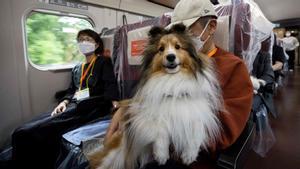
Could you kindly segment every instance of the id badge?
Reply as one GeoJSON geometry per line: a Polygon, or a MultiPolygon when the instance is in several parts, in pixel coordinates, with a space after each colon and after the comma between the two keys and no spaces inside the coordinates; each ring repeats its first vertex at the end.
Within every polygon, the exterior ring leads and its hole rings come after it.
{"type": "Polygon", "coordinates": [[[85,99],[90,97],[89,90],[89,88],[87,88],[76,92],[76,95],[75,93],[76,99],[77,101],[85,99]]]}

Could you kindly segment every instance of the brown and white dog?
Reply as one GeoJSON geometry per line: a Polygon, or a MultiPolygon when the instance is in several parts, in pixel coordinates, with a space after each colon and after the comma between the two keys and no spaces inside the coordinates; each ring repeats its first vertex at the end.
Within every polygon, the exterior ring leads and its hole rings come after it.
{"type": "Polygon", "coordinates": [[[135,95],[128,103],[123,117],[122,126],[122,132],[114,136],[111,142],[105,145],[103,149],[95,152],[88,157],[92,168],[103,169],[133,169],[140,168],[151,161],[155,160],[160,164],[164,164],[170,157],[169,147],[172,146],[172,153],[181,158],[182,162],[187,165],[196,160],[199,151],[207,149],[208,145],[214,142],[220,133],[221,127],[220,123],[217,117],[217,112],[222,109],[222,98],[220,94],[220,88],[210,62],[207,61],[206,56],[199,56],[197,53],[184,25],[178,24],[168,30],[158,27],[153,27],[149,33],[149,43],[144,52],[142,71],[142,76],[135,95]]]}

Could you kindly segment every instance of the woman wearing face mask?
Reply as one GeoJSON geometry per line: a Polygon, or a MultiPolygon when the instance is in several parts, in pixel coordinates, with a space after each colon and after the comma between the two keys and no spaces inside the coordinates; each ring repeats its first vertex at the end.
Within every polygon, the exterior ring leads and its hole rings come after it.
{"type": "Polygon", "coordinates": [[[58,106],[51,112],[43,114],[36,119],[22,126],[15,130],[12,136],[12,145],[13,149],[12,158],[14,164],[13,168],[38,168],[49,169],[53,168],[56,160],[59,154],[60,143],[62,134],[96,119],[100,117],[108,114],[113,106],[115,107],[119,96],[116,80],[113,71],[113,67],[110,58],[102,57],[103,49],[103,43],[98,34],[92,30],[88,29],[78,31],[77,40],[79,50],[85,57],[85,62],[75,66],[72,71],[72,78],[71,83],[64,96],[58,106]],[[95,107],[87,106],[83,108],[77,109],[77,105],[80,101],[89,99],[98,95],[101,99],[97,99],[97,103],[95,107]]]}
{"type": "Polygon", "coordinates": [[[87,62],[80,64],[76,65],[72,71],[72,81],[70,86],[67,91],[67,95],[62,99],[63,101],[56,107],[52,113],[52,116],[54,116],[65,111],[68,104],[72,99],[79,100],[85,99],[86,97],[93,96],[97,96],[102,95],[108,99],[111,100],[115,108],[117,105],[116,99],[118,99],[117,84],[113,73],[113,69],[112,64],[110,59],[102,56],[103,50],[103,43],[101,39],[96,32],[89,29],[79,31],[77,35],[77,39],[79,51],[85,56],[87,62]]]}

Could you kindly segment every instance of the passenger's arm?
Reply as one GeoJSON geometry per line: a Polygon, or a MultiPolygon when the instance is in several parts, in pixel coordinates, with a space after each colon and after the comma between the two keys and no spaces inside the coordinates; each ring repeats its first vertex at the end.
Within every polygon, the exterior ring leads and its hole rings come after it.
{"type": "Polygon", "coordinates": [[[274,81],[275,75],[274,77],[274,72],[272,68],[270,55],[268,54],[264,54],[263,57],[265,57],[263,64],[264,67],[262,76],[258,78],[265,81],[265,84],[272,84],[274,81]]]}
{"type": "Polygon", "coordinates": [[[63,113],[66,109],[67,105],[69,104],[69,100],[62,100],[64,101],[60,102],[60,104],[55,108],[51,114],[51,116],[54,116],[60,113],[63,113]]]}
{"type": "MultiPolygon", "coordinates": [[[[252,83],[253,89],[254,94],[257,94],[257,92],[261,85],[259,80],[260,79],[255,78],[257,77],[251,76],[250,77],[252,83]]],[[[264,82],[260,82],[262,83],[266,83],[262,80],[264,82]]],[[[266,84],[262,84],[264,85],[266,84]]]]}
{"type": "Polygon", "coordinates": [[[222,124],[223,130],[220,138],[217,142],[217,149],[226,149],[235,142],[242,132],[245,126],[250,114],[252,104],[253,88],[249,76],[246,66],[241,62],[236,64],[230,75],[230,77],[224,85],[223,90],[224,105],[226,112],[220,112],[219,117],[222,124]]]}
{"type": "Polygon", "coordinates": [[[274,65],[272,65],[273,72],[274,71],[282,70],[283,68],[283,63],[279,61],[276,61],[274,65]]]}
{"type": "Polygon", "coordinates": [[[120,107],[115,113],[113,117],[110,125],[107,131],[104,142],[106,144],[108,141],[109,143],[111,139],[116,132],[120,130],[120,124],[124,117],[125,112],[127,111],[130,100],[124,100],[120,102],[120,107]]]}
{"type": "Polygon", "coordinates": [[[58,115],[56,114],[63,113],[66,109],[68,104],[69,104],[73,97],[75,93],[77,88],[76,88],[74,80],[74,76],[76,76],[76,70],[79,68],[78,65],[76,66],[72,69],[72,75],[70,84],[66,92],[66,94],[61,100],[57,107],[55,108],[51,114],[51,116],[58,115]]]}
{"type": "Polygon", "coordinates": [[[274,48],[274,50],[272,56],[272,61],[276,63],[273,65],[272,66],[273,71],[275,71],[282,70],[283,68],[283,66],[286,60],[285,53],[282,47],[276,45],[272,47],[274,48]]]}
{"type": "Polygon", "coordinates": [[[104,141],[104,144],[109,143],[111,139],[115,132],[116,133],[119,129],[120,124],[122,117],[123,113],[124,115],[125,109],[121,108],[119,108],[115,113],[112,119],[108,129],[107,130],[104,141]]]}

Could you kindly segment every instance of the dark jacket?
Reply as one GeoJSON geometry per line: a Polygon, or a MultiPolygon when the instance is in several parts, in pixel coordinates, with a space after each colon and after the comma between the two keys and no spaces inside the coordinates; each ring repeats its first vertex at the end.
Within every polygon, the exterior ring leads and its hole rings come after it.
{"type": "MultiPolygon", "coordinates": [[[[283,64],[287,61],[286,60],[283,48],[275,44],[273,47],[272,60],[272,64],[273,66],[276,62],[277,61],[282,62],[283,64]]],[[[274,71],[275,77],[275,81],[277,81],[279,77],[279,76],[283,74],[282,71],[283,70],[276,70],[278,71],[274,71]]]]}
{"type": "Polygon", "coordinates": [[[256,77],[256,78],[264,80],[266,83],[266,85],[259,88],[258,93],[259,96],[254,96],[253,107],[253,111],[257,110],[258,107],[261,102],[265,103],[268,110],[270,112],[271,112],[276,118],[277,114],[274,108],[273,100],[274,80],[274,72],[272,68],[272,64],[271,57],[268,53],[262,52],[260,51],[257,56],[253,64],[252,76],[256,77]]]}
{"type": "MultiPolygon", "coordinates": [[[[96,104],[91,105],[86,103],[84,107],[82,106],[84,102],[78,103],[72,99],[76,91],[80,87],[81,68],[81,64],[75,66],[72,72],[72,81],[67,91],[67,94],[64,98],[72,101],[64,112],[52,117],[50,112],[42,114],[33,120],[21,126],[15,130],[12,136],[12,145],[13,149],[12,158],[14,162],[17,166],[12,168],[22,168],[41,169],[39,168],[48,169],[52,169],[57,159],[61,144],[62,134],[102,117],[110,113],[112,105],[111,101],[118,99],[118,93],[117,83],[113,71],[111,60],[109,58],[100,57],[99,56],[95,62],[93,70],[91,68],[86,77],[82,84],[82,90],[88,86],[90,90],[90,96],[103,96],[98,98],[96,104]],[[29,156],[28,153],[32,153],[29,156]]],[[[84,70],[88,67],[87,63],[84,70]]]]}
{"type": "Polygon", "coordinates": [[[284,53],[283,48],[277,45],[275,45],[273,46],[272,61],[273,66],[277,60],[278,61],[284,63],[285,63],[286,60],[285,57],[284,53]]]}
{"type": "Polygon", "coordinates": [[[273,84],[274,82],[274,73],[272,67],[271,57],[268,53],[262,52],[260,51],[257,55],[256,59],[254,61],[253,66],[252,75],[259,79],[265,80],[267,84],[273,84]]]}
{"type": "MultiPolygon", "coordinates": [[[[88,73],[82,84],[82,89],[89,87],[90,89],[90,96],[105,96],[103,97],[109,100],[118,100],[119,98],[119,93],[116,79],[114,74],[112,62],[111,62],[110,58],[99,56],[95,62],[94,68],[91,68],[88,73]],[[87,81],[88,79],[88,83],[86,83],[87,81]]],[[[70,85],[65,96],[62,100],[67,99],[71,101],[75,93],[79,88],[80,87],[80,83],[82,64],[78,64],[73,68],[72,73],[72,80],[70,85]]],[[[84,70],[86,70],[89,65],[90,64],[85,64],[84,66],[84,70]]]]}

